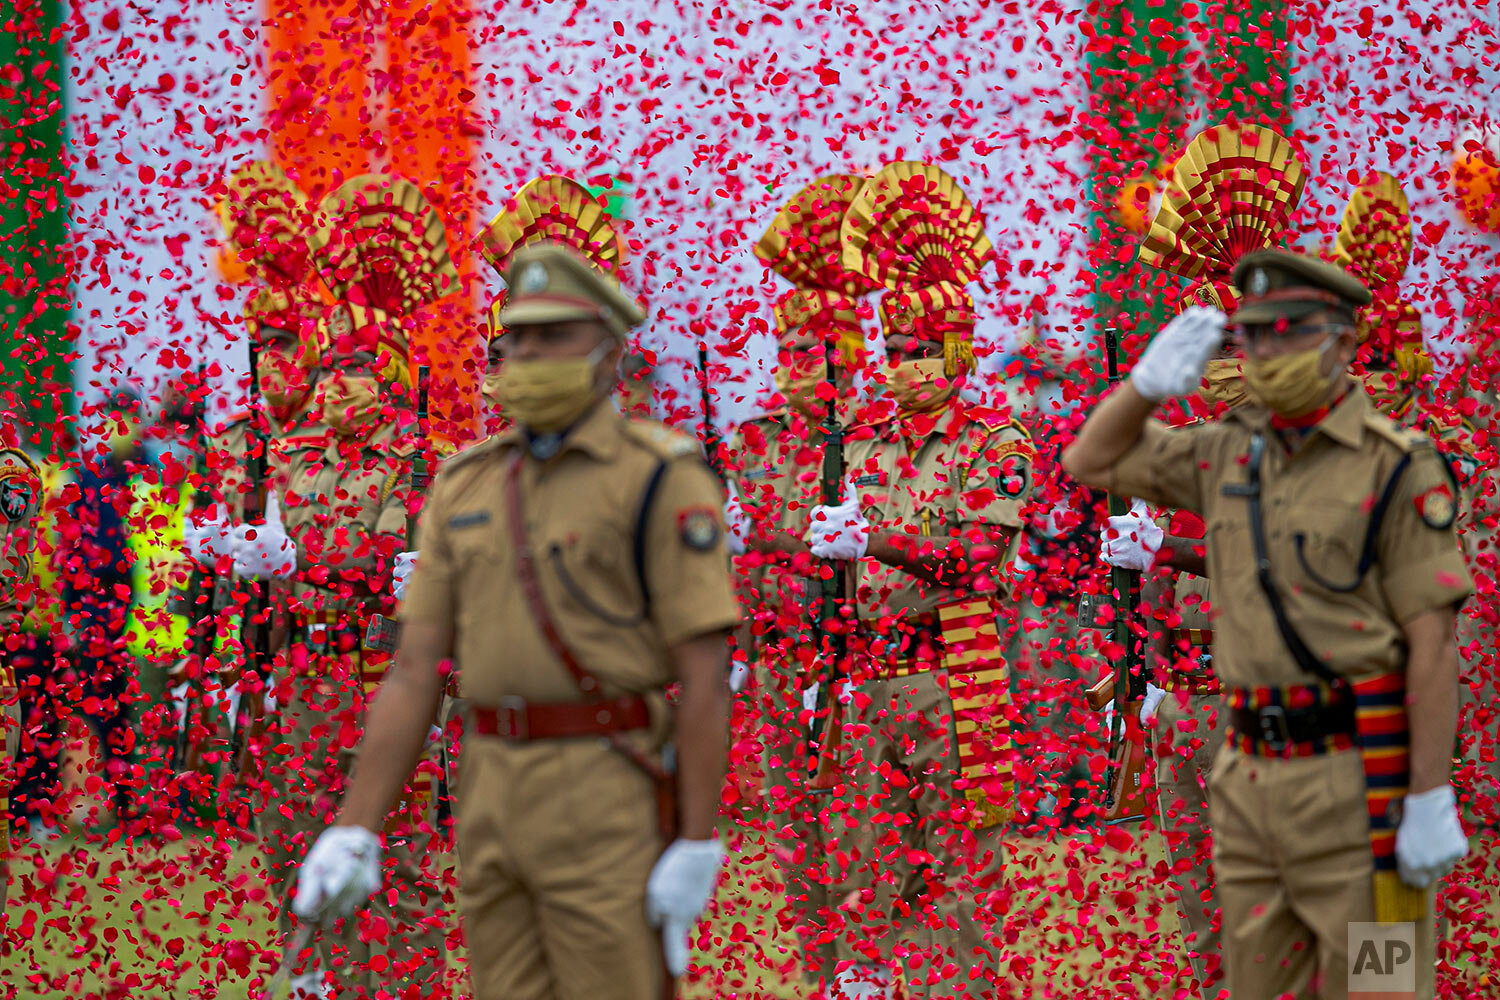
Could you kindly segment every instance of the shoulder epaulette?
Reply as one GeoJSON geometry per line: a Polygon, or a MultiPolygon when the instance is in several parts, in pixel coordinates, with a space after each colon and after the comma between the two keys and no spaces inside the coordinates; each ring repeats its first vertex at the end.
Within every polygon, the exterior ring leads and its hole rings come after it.
{"type": "Polygon", "coordinates": [[[494,435],[459,449],[443,460],[442,472],[446,473],[459,466],[478,457],[494,452],[498,447],[501,440],[501,435],[494,435]]]}
{"type": "Polygon", "coordinates": [[[1411,452],[1424,445],[1432,446],[1433,442],[1428,436],[1419,431],[1408,428],[1398,424],[1379,412],[1371,410],[1364,415],[1364,423],[1366,428],[1391,443],[1403,452],[1411,452]]]}
{"type": "Polygon", "coordinates": [[[625,421],[625,430],[628,437],[649,451],[664,459],[671,460],[694,454],[701,454],[700,445],[696,438],[672,429],[655,421],[631,418],[625,421]]]}
{"type": "Polygon", "coordinates": [[[400,440],[393,444],[391,450],[392,454],[399,458],[408,458],[416,454],[417,450],[417,443],[412,439],[408,437],[400,440]]]}

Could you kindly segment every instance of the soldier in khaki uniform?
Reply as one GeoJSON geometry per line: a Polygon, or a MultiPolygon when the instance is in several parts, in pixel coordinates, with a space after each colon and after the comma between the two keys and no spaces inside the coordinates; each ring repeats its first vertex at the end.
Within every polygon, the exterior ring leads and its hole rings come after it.
{"type": "MultiPolygon", "coordinates": [[[[235,570],[240,577],[288,579],[290,640],[284,663],[270,690],[278,741],[293,747],[290,758],[267,761],[267,785],[282,796],[266,808],[279,814],[265,830],[272,858],[300,855],[335,814],[354,758],[362,717],[385,672],[385,660],[364,653],[367,620],[389,586],[395,557],[404,548],[410,465],[416,447],[411,437],[406,322],[419,306],[442,292],[444,277],[452,273],[445,244],[408,243],[415,233],[442,234],[434,212],[406,181],[370,176],[353,179],[324,199],[317,254],[341,302],[328,316],[328,373],[315,388],[314,402],[328,431],[324,450],[287,468],[285,503],[270,503],[264,524],[236,529],[235,570]],[[383,251],[400,254],[413,279],[395,298],[381,299],[381,272],[367,263],[377,252],[347,242],[351,232],[383,251]],[[401,216],[380,211],[393,204],[407,209],[401,216]],[[407,219],[426,216],[430,223],[413,227],[407,219]]],[[[313,957],[288,956],[295,971],[294,991],[324,997],[334,988],[329,975],[366,996],[416,983],[435,989],[442,978],[445,935],[433,912],[439,893],[425,866],[433,852],[428,799],[410,795],[387,826],[393,891],[381,894],[370,915],[319,929],[313,957]]]]}
{"type": "Polygon", "coordinates": [[[819,613],[819,588],[805,577],[806,546],[802,539],[808,508],[819,502],[828,403],[818,396],[829,377],[829,354],[833,355],[836,419],[840,419],[864,351],[864,336],[857,312],[857,298],[871,287],[867,279],[843,269],[839,252],[843,215],[864,179],[848,175],[833,175],[813,181],[782,207],[755,248],[765,265],[796,285],[775,304],[779,361],[772,377],[784,405],[740,425],[728,444],[729,542],[752,614],[739,633],[740,646],[751,651],[754,665],[754,728],[764,744],[765,804],[768,821],[781,837],[780,868],[789,911],[803,946],[803,971],[809,981],[832,980],[835,954],[827,924],[828,884],[842,882],[841,874],[831,870],[825,826],[843,819],[822,812],[827,799],[809,794],[808,731],[798,720],[806,702],[816,698],[815,679],[803,675],[797,651],[819,613]]]}
{"type": "Polygon", "coordinates": [[[992,991],[994,972],[985,954],[985,896],[998,882],[1003,859],[1002,824],[1007,814],[1010,766],[1004,718],[1008,684],[997,617],[1004,609],[1005,565],[1031,483],[1032,444],[1020,426],[958,396],[963,376],[973,369],[974,307],[964,285],[975,279],[991,251],[976,212],[948,175],[924,164],[896,163],[876,174],[855,198],[844,224],[845,263],[889,287],[879,306],[886,338],[888,400],[848,432],[846,449],[851,491],[841,505],[814,507],[808,519],[807,538],[815,557],[849,561],[859,630],[849,674],[857,689],[848,709],[862,736],[846,747],[842,792],[855,814],[840,849],[850,855],[849,903],[862,912],[861,922],[838,935],[838,958],[854,963],[839,974],[838,989],[845,996],[887,996],[899,974],[907,997],[980,996],[992,991]],[[915,243],[903,238],[901,224],[913,221],[943,237],[915,243]]]}
{"type": "Polygon", "coordinates": [[[1224,335],[1222,313],[1189,309],[1165,328],[1143,354],[1125,386],[1102,402],[1064,455],[1065,469],[1081,482],[1200,513],[1208,526],[1208,570],[1219,598],[1214,651],[1231,727],[1209,782],[1227,986],[1233,996],[1348,996],[1352,922],[1401,923],[1413,943],[1418,996],[1433,996],[1434,954],[1430,887],[1468,851],[1449,780],[1457,707],[1454,614],[1472,588],[1453,529],[1457,501],[1450,474],[1428,440],[1399,428],[1373,410],[1344,372],[1355,351],[1354,309],[1370,300],[1364,285],[1339,268],[1284,250],[1244,256],[1232,276],[1243,297],[1232,319],[1244,344],[1246,385],[1256,402],[1219,421],[1171,431],[1149,418],[1160,400],[1192,391],[1224,335]]]}
{"type": "Polygon", "coordinates": [[[723,854],[713,829],[724,770],[728,704],[725,638],[738,619],[723,546],[720,491],[702,462],[697,442],[652,423],[622,418],[610,403],[626,332],[644,316],[615,280],[562,245],[537,241],[514,250],[507,263],[508,300],[501,314],[505,359],[497,394],[514,427],[448,461],[435,483],[421,522],[421,551],[401,608],[403,631],[395,666],[371,712],[360,768],[338,823],[313,846],[299,876],[297,911],[311,921],[348,911],[379,884],[378,828],[416,758],[444,691],[438,664],[451,656],[469,709],[457,807],[463,904],[475,1000],[593,997],[652,1000],[662,993],[661,947],[673,976],[686,970],[688,933],[712,893],[723,854]],[[670,847],[669,765],[662,750],[675,731],[680,824],[670,847]],[[671,710],[663,693],[675,679],[681,690],[671,710]]]}
{"type": "Polygon", "coordinates": [[[10,836],[9,831],[9,774],[16,758],[20,732],[19,695],[15,673],[9,662],[12,640],[31,601],[31,550],[33,546],[33,523],[42,499],[42,482],[37,464],[11,439],[10,428],[0,424],[0,919],[3,919],[9,875],[10,836]]]}

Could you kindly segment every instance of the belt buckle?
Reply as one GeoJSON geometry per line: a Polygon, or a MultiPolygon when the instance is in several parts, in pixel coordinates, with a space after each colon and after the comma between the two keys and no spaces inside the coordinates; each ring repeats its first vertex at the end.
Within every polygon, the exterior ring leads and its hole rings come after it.
{"type": "Polygon", "coordinates": [[[497,721],[497,735],[504,739],[515,742],[525,742],[529,736],[527,724],[527,701],[519,696],[507,696],[500,699],[496,709],[497,721]]]}
{"type": "Polygon", "coordinates": [[[1261,739],[1268,749],[1276,753],[1282,752],[1291,742],[1285,711],[1281,706],[1272,705],[1261,708],[1258,712],[1258,717],[1261,739]]]}

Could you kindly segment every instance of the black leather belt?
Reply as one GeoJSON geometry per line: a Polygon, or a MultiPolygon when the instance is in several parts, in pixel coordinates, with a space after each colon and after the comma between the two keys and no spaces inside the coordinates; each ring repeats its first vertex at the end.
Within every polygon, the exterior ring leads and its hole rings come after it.
{"type": "Polygon", "coordinates": [[[1316,742],[1337,735],[1354,735],[1356,731],[1355,706],[1352,696],[1346,696],[1331,704],[1294,708],[1271,705],[1255,709],[1240,707],[1229,707],[1231,724],[1236,732],[1278,753],[1291,745],[1316,742]]]}

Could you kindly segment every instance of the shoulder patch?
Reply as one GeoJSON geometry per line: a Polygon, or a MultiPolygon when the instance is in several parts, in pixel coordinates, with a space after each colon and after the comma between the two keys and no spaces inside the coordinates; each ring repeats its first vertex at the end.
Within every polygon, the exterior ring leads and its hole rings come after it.
{"type": "Polygon", "coordinates": [[[625,430],[628,437],[647,450],[663,459],[671,460],[702,453],[700,445],[696,438],[672,429],[658,422],[640,419],[628,419],[625,423],[625,430]]]}
{"type": "Polygon", "coordinates": [[[1457,503],[1449,484],[1445,482],[1432,487],[1414,498],[1414,504],[1421,519],[1427,526],[1436,530],[1445,530],[1452,526],[1457,516],[1457,503]]]}

